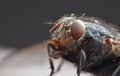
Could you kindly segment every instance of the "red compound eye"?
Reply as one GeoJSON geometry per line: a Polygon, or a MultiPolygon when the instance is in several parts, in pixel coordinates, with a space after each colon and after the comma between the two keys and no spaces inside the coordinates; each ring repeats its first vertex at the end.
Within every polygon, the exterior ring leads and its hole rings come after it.
{"type": "Polygon", "coordinates": [[[72,24],[71,29],[71,34],[73,38],[73,39],[78,40],[79,39],[84,35],[85,31],[85,25],[82,21],[78,20],[74,20],[76,21],[72,24]]]}

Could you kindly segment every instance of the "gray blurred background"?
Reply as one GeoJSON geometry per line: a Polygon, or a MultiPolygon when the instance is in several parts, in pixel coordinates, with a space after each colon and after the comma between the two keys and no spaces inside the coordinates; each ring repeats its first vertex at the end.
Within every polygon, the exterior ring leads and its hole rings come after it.
{"type": "Polygon", "coordinates": [[[54,21],[63,15],[66,14],[74,13],[79,14],[86,13],[87,16],[93,16],[98,17],[107,21],[115,24],[120,25],[120,5],[118,1],[119,0],[1,0],[0,3],[0,46],[3,46],[17,48],[21,48],[35,44],[39,43],[47,39],[49,39],[49,33],[48,31],[52,26],[44,24],[44,22],[49,21],[54,21]]]}

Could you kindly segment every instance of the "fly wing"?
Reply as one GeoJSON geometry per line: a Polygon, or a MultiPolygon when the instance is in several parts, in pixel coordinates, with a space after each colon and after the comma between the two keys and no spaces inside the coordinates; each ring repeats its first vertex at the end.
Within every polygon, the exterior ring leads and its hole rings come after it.
{"type": "Polygon", "coordinates": [[[83,17],[83,20],[89,22],[95,23],[102,26],[106,28],[110,31],[113,36],[114,39],[110,40],[112,39],[109,39],[105,40],[105,44],[109,46],[111,50],[111,54],[112,53],[116,56],[120,56],[120,33],[119,29],[120,27],[117,26],[117,25],[110,23],[105,22],[105,21],[98,18],[92,17],[83,17]]]}
{"type": "Polygon", "coordinates": [[[104,27],[108,29],[114,37],[115,40],[120,40],[120,27],[119,26],[112,23],[107,23],[107,22],[96,17],[84,17],[80,18],[84,21],[91,22],[91,23],[95,23],[104,27]]]}
{"type": "Polygon", "coordinates": [[[102,26],[106,28],[110,31],[113,36],[114,39],[106,39],[105,41],[105,45],[107,45],[107,46],[110,50],[109,49],[110,52],[108,53],[112,54],[109,56],[116,56],[117,57],[113,63],[113,61],[109,61],[109,60],[105,62],[101,65],[95,68],[95,71],[97,74],[107,76],[112,75],[112,73],[113,73],[120,62],[120,29],[119,31],[120,27],[114,24],[105,22],[105,21],[95,17],[83,17],[82,20],[88,22],[95,23],[102,26]]]}

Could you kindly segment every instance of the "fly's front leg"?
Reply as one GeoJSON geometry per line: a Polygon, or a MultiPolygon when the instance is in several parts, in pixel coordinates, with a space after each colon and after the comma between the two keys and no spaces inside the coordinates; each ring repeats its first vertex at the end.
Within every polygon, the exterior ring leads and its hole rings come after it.
{"type": "Polygon", "coordinates": [[[54,72],[54,64],[52,59],[50,58],[49,57],[49,61],[51,69],[50,76],[53,76],[54,72]]]}
{"type": "Polygon", "coordinates": [[[48,44],[48,53],[50,66],[51,70],[50,75],[51,76],[54,74],[54,64],[52,58],[53,57],[50,57],[51,50],[49,49],[52,48],[50,44],[48,44]]]}
{"type": "Polygon", "coordinates": [[[59,71],[59,70],[61,67],[63,62],[62,61],[58,67],[58,69],[55,73],[54,68],[55,70],[54,65],[53,58],[56,59],[58,59],[60,55],[62,52],[57,50],[59,49],[56,48],[56,47],[49,43],[48,46],[48,51],[49,61],[51,69],[51,71],[50,76],[51,76],[58,71],[59,71]]]}

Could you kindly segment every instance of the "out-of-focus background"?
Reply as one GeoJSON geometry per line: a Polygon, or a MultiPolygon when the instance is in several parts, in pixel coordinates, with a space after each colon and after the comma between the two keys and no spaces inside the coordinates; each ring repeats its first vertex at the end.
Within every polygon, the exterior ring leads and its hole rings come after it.
{"type": "MultiPolygon", "coordinates": [[[[0,3],[0,76],[27,76],[25,75],[34,76],[48,76],[48,72],[50,71],[48,62],[47,57],[46,47],[47,43],[46,42],[42,43],[40,43],[48,39],[49,39],[49,29],[53,26],[51,25],[44,24],[44,22],[52,22],[61,17],[62,15],[67,14],[74,13],[78,15],[82,15],[84,12],[88,16],[94,16],[104,20],[109,23],[113,23],[119,26],[120,26],[120,8],[119,10],[120,5],[118,1],[116,0],[1,0],[0,3]]],[[[66,69],[65,69],[56,75],[57,76],[75,76],[75,70],[76,72],[74,65],[68,62],[65,62],[64,67],[66,67],[66,69]],[[72,69],[73,70],[68,70],[68,69],[72,69]],[[67,71],[66,73],[63,71],[67,71]]]]}
{"type": "Polygon", "coordinates": [[[82,13],[86,13],[87,16],[93,16],[98,17],[107,21],[107,22],[111,22],[115,24],[120,25],[120,8],[119,10],[120,5],[118,1],[118,0],[79,0],[1,0],[0,3],[0,46],[5,46],[19,48],[24,47],[38,43],[42,42],[44,40],[49,38],[49,33],[48,31],[52,26],[44,24],[44,22],[50,21],[54,21],[59,18],[65,14],[75,13],[81,15],[82,13]]]}

